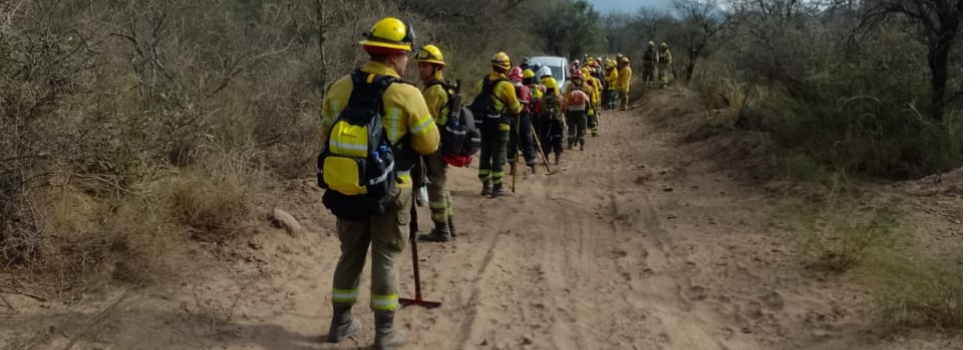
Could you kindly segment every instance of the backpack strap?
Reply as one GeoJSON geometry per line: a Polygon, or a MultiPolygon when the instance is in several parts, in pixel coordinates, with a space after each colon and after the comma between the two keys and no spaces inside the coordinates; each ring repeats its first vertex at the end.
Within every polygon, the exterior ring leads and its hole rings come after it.
{"type": "MultiPolygon", "coordinates": [[[[355,70],[351,75],[353,85],[353,89],[348,101],[347,108],[377,112],[378,115],[384,115],[384,111],[383,96],[388,87],[393,83],[398,82],[404,82],[400,79],[395,77],[384,75],[376,75],[359,70],[355,70]]],[[[353,121],[359,124],[364,124],[368,121],[353,121]]]]}
{"type": "Polygon", "coordinates": [[[500,98],[494,95],[493,96],[493,92],[500,83],[501,83],[507,80],[503,78],[491,81],[489,75],[484,77],[482,89],[480,93],[481,96],[485,94],[490,96],[495,100],[502,102],[500,98]]]}

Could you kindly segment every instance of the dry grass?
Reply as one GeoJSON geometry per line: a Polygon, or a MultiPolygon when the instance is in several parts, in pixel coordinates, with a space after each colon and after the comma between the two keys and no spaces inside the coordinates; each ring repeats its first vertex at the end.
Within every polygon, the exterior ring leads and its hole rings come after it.
{"type": "Polygon", "coordinates": [[[175,181],[169,208],[177,221],[190,229],[195,238],[206,241],[222,241],[235,232],[251,213],[248,203],[249,190],[245,179],[239,174],[219,174],[212,176],[193,174],[175,181]]]}
{"type": "Polygon", "coordinates": [[[872,202],[858,197],[849,179],[841,173],[836,173],[825,178],[821,189],[807,198],[798,198],[788,199],[779,204],[774,216],[774,221],[791,234],[790,238],[799,243],[811,267],[840,273],[848,271],[858,266],[877,250],[888,250],[904,243],[903,224],[900,220],[901,213],[897,203],[891,202],[872,202]]]}
{"type": "Polygon", "coordinates": [[[950,329],[961,329],[963,324],[963,275],[962,264],[949,258],[925,257],[913,254],[905,254],[897,252],[877,256],[875,262],[866,269],[865,274],[873,286],[877,311],[880,318],[885,324],[916,327],[930,327],[950,329]]]}
{"type": "Polygon", "coordinates": [[[125,191],[112,191],[102,188],[107,184],[74,177],[53,177],[49,184],[36,190],[31,200],[38,203],[37,215],[41,224],[34,243],[36,253],[26,268],[21,270],[26,280],[34,281],[39,294],[53,295],[68,291],[92,290],[113,282],[141,286],[154,285],[180,275],[184,262],[180,257],[189,238],[212,242],[233,239],[252,214],[252,193],[263,177],[254,171],[248,170],[247,157],[217,153],[207,156],[208,162],[180,171],[160,171],[147,177],[158,179],[141,183],[125,191]]]}

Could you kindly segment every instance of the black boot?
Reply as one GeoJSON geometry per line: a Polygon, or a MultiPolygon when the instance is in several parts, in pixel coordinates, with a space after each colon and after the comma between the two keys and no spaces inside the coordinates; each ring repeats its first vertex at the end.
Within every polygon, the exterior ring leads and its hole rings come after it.
{"type": "Polygon", "coordinates": [[[451,235],[455,238],[459,236],[459,235],[454,224],[454,220],[453,216],[449,216],[448,218],[448,222],[449,228],[451,235]]]}
{"type": "Polygon", "coordinates": [[[482,196],[489,196],[492,194],[491,183],[489,182],[483,182],[483,185],[481,193],[482,196]]]}
{"type": "Polygon", "coordinates": [[[358,330],[359,325],[353,318],[352,311],[351,313],[352,304],[337,303],[333,303],[333,317],[328,335],[327,336],[326,341],[332,343],[337,343],[354,334],[358,330]]]}
{"type": "Polygon", "coordinates": [[[406,343],[407,339],[405,334],[396,330],[394,324],[394,311],[375,311],[375,337],[374,346],[376,350],[394,349],[402,346],[406,343]]]}
{"type": "Polygon", "coordinates": [[[439,242],[446,242],[451,240],[451,231],[447,222],[435,222],[435,226],[430,233],[418,236],[418,241],[439,242]]]}
{"type": "Polygon", "coordinates": [[[494,184],[493,187],[491,196],[494,198],[505,196],[506,196],[506,193],[503,188],[503,184],[494,184]]]}
{"type": "Polygon", "coordinates": [[[555,158],[554,164],[557,168],[560,164],[560,154],[556,153],[555,156],[555,158]]]}

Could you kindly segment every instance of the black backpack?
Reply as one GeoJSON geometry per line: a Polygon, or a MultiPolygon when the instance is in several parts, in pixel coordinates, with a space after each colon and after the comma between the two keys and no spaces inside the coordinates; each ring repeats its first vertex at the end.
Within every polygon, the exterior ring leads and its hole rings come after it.
{"type": "MultiPolygon", "coordinates": [[[[368,74],[359,70],[351,74],[354,87],[347,105],[331,127],[326,140],[317,158],[318,172],[318,185],[326,190],[322,199],[325,206],[340,219],[351,220],[366,220],[372,215],[383,214],[393,199],[391,194],[396,181],[396,169],[396,154],[400,145],[391,143],[384,130],[382,117],[385,113],[382,96],[391,83],[402,82],[394,77],[378,75],[372,82],[367,82],[368,74]]],[[[408,138],[406,134],[399,143],[408,138]]]]}
{"type": "Polygon", "coordinates": [[[457,90],[461,84],[458,79],[454,85],[443,81],[433,83],[426,87],[438,84],[444,88],[449,98],[445,107],[449,110],[445,125],[440,129],[441,135],[441,151],[445,155],[463,158],[474,155],[479,149],[481,142],[481,134],[471,110],[462,106],[463,95],[457,90]]]}
{"type": "Polygon", "coordinates": [[[489,76],[485,76],[483,81],[482,88],[479,94],[475,97],[473,102],[467,107],[472,113],[476,126],[482,130],[491,130],[486,128],[496,128],[500,122],[501,116],[501,112],[494,107],[494,102],[497,98],[492,94],[497,85],[507,80],[506,79],[490,80],[489,76]]]}
{"type": "Polygon", "coordinates": [[[541,97],[541,104],[542,102],[541,114],[542,120],[547,121],[553,121],[559,119],[561,116],[561,108],[558,96],[553,94],[548,93],[541,97]]]}

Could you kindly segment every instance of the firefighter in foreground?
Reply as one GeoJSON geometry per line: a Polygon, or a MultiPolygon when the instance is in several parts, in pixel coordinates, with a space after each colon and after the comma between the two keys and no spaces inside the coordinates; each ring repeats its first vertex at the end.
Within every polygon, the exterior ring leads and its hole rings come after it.
{"type": "MultiPolygon", "coordinates": [[[[428,234],[418,236],[419,240],[424,241],[445,242],[457,235],[453,219],[452,203],[449,191],[446,189],[448,166],[442,155],[441,146],[440,150],[433,154],[424,157],[426,168],[426,174],[429,181],[427,188],[432,219],[434,223],[434,229],[428,234]]],[[[442,133],[450,112],[449,99],[449,92],[455,88],[446,82],[443,75],[443,71],[446,65],[443,54],[439,48],[433,45],[427,45],[417,52],[416,59],[419,76],[424,86],[423,95],[430,114],[442,133]]]]}
{"type": "Polygon", "coordinates": [[[514,86],[508,81],[507,74],[511,68],[510,58],[503,52],[498,52],[491,61],[491,72],[481,81],[478,94],[470,107],[475,119],[480,123],[482,143],[480,153],[479,176],[483,187],[480,195],[496,198],[504,195],[503,185],[504,165],[507,159],[507,149],[511,125],[521,111],[521,105],[516,96],[514,86]]]}
{"type": "Polygon", "coordinates": [[[319,159],[322,185],[327,188],[322,201],[338,217],[337,230],[341,245],[341,252],[334,275],[332,296],[333,316],[327,341],[338,342],[352,335],[358,328],[352,317],[351,309],[357,299],[361,273],[370,247],[372,262],[370,304],[375,313],[375,349],[397,348],[406,342],[406,336],[395,329],[394,318],[398,305],[398,282],[400,255],[408,241],[410,208],[412,204],[412,180],[409,173],[419,155],[436,153],[441,135],[428,111],[424,98],[417,88],[400,80],[413,50],[415,36],[412,28],[396,18],[388,17],[377,22],[360,43],[371,60],[353,73],[334,82],[325,94],[323,107],[321,137],[324,146],[319,159]],[[366,132],[379,129],[384,131],[379,133],[366,132]]]}

